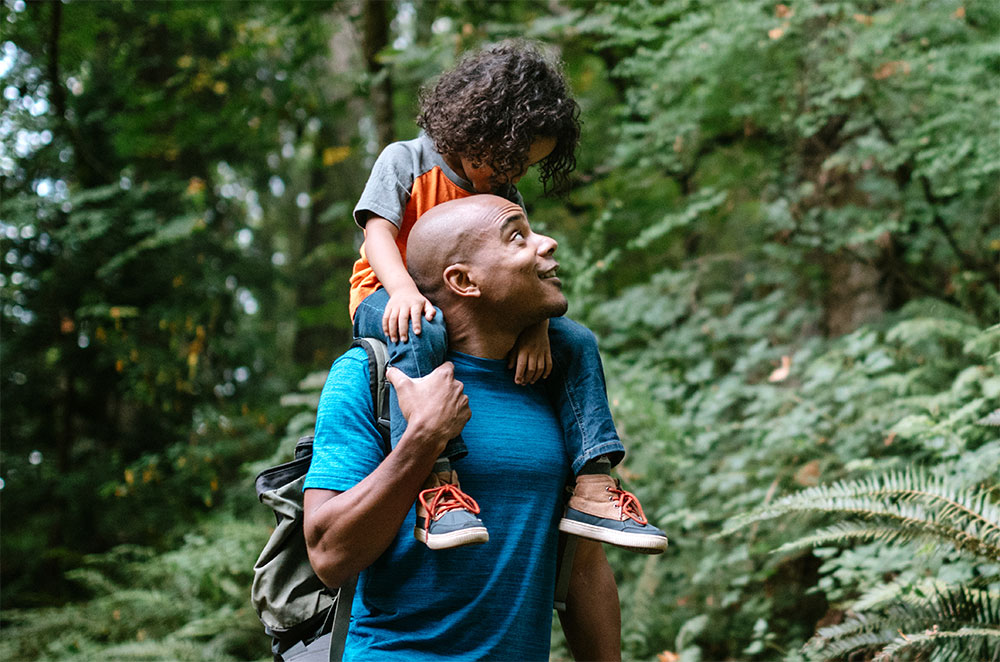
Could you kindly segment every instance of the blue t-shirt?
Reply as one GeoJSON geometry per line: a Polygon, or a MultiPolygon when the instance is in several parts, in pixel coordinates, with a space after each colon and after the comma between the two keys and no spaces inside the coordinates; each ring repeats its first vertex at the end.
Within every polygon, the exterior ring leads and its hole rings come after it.
{"type": "MultiPolygon", "coordinates": [[[[491,534],[488,544],[434,552],[414,539],[415,508],[411,509],[392,545],[360,576],[344,660],[429,660],[434,659],[547,660],[549,655],[557,539],[563,489],[570,474],[570,461],[564,450],[559,422],[542,387],[515,385],[505,362],[452,353],[449,357],[469,399],[472,417],[462,433],[470,455],[454,463],[463,489],[481,505],[480,516],[491,534]]],[[[363,350],[354,348],[335,361],[322,394],[317,420],[314,456],[304,487],[346,491],[368,475],[385,457],[372,417],[367,361],[363,350]]]]}

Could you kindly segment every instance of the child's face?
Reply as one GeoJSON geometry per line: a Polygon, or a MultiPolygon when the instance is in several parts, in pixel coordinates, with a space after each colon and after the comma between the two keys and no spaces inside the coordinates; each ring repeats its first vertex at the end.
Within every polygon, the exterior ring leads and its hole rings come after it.
{"type": "Polygon", "coordinates": [[[461,156],[461,166],[467,180],[473,184],[474,190],[478,193],[496,193],[499,186],[513,185],[517,183],[529,168],[549,156],[556,146],[556,138],[542,137],[535,140],[530,147],[526,164],[519,172],[511,172],[496,174],[491,166],[485,164],[475,167],[472,161],[461,156]]]}

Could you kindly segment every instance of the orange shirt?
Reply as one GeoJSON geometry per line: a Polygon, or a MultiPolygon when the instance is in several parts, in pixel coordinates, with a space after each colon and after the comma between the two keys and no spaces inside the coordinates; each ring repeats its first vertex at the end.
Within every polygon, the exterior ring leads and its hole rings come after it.
{"type": "MultiPolygon", "coordinates": [[[[354,211],[355,220],[362,228],[371,216],[381,216],[399,227],[396,243],[405,264],[407,239],[413,226],[424,213],[436,205],[475,194],[472,185],[457,175],[434,148],[433,142],[422,132],[417,139],[390,144],[378,158],[361,197],[354,211]]],[[[350,299],[349,308],[352,319],[359,304],[381,286],[362,245],[359,259],[355,262],[350,282],[350,299]]],[[[523,206],[522,198],[515,188],[511,187],[511,200],[523,206]]]]}

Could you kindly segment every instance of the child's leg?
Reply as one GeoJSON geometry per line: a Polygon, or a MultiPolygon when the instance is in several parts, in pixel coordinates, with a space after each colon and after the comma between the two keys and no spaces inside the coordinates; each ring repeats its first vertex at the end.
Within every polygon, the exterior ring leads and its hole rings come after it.
{"type": "MultiPolygon", "coordinates": [[[[447,345],[447,337],[444,317],[439,308],[432,322],[422,319],[422,332],[417,336],[410,327],[408,342],[402,343],[393,342],[385,336],[382,325],[382,318],[389,296],[384,288],[380,288],[362,301],[355,312],[353,328],[354,337],[375,337],[386,342],[389,356],[389,363],[411,378],[426,376],[444,362],[447,345]]],[[[400,410],[395,389],[390,386],[390,419],[391,447],[395,448],[406,429],[407,423],[400,410]]],[[[441,457],[457,460],[466,455],[467,450],[460,436],[448,442],[441,457]]]]}
{"type": "MultiPolygon", "coordinates": [[[[474,500],[460,490],[457,475],[451,468],[451,460],[459,459],[467,454],[467,448],[460,436],[449,441],[435,465],[418,498],[414,536],[435,550],[488,542],[488,531],[476,516],[480,510],[474,500]]],[[[438,309],[433,321],[422,320],[420,335],[414,334],[411,323],[408,342],[398,344],[386,338],[382,328],[382,318],[389,296],[383,287],[362,301],[355,312],[353,331],[356,337],[376,337],[386,342],[389,356],[389,364],[399,369],[412,379],[427,375],[444,362],[447,346],[447,337],[443,313],[438,309]]],[[[389,414],[391,447],[395,448],[406,429],[407,423],[400,410],[396,390],[390,386],[389,414]]]]}
{"type": "Polygon", "coordinates": [[[555,402],[558,408],[567,448],[570,455],[574,474],[579,474],[587,462],[606,456],[614,467],[624,458],[624,448],[616,430],[607,398],[604,372],[595,336],[589,329],[564,317],[549,319],[549,335],[554,367],[549,380],[555,402]]]}
{"type": "Polygon", "coordinates": [[[622,490],[610,475],[610,469],[624,458],[624,449],[616,430],[608,402],[604,372],[595,336],[589,329],[564,317],[549,319],[549,335],[554,367],[548,383],[561,420],[566,446],[572,460],[573,471],[576,476],[576,486],[565,515],[560,523],[560,530],[647,553],[661,553],[667,544],[666,534],[647,522],[638,500],[631,494],[622,490]]]}

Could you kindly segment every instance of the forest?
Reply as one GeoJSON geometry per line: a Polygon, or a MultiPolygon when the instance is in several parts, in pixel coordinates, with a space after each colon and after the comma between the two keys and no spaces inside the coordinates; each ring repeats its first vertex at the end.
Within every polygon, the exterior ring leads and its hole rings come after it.
{"type": "MultiPolygon", "coordinates": [[[[629,453],[616,472],[671,540],[665,554],[647,557],[608,547],[622,606],[622,658],[660,662],[868,660],[1000,661],[1000,3],[990,0],[486,0],[78,1],[4,0],[0,9],[0,408],[0,659],[14,661],[269,660],[269,642],[248,598],[253,565],[275,521],[253,492],[255,474],[290,457],[296,438],[311,431],[319,392],[331,363],[351,342],[347,281],[362,238],[351,214],[375,158],[387,143],[415,137],[419,90],[469,50],[510,38],[530,38],[561,59],[581,109],[582,141],[566,195],[547,196],[531,172],[519,183],[533,227],[557,238],[570,315],[599,337],[615,419],[629,453]]],[[[556,620],[550,660],[572,659],[556,620]]]]}

